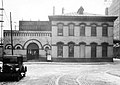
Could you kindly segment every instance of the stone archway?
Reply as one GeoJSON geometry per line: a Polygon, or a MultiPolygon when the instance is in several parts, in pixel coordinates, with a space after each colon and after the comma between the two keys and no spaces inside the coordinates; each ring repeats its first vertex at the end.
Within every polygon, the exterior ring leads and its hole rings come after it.
{"type": "Polygon", "coordinates": [[[37,44],[35,43],[30,43],[27,47],[27,60],[32,60],[40,58],[39,57],[39,48],[37,44]]]}
{"type": "Polygon", "coordinates": [[[36,39],[31,39],[27,41],[26,41],[24,45],[23,44],[24,49],[27,49],[27,46],[31,43],[36,43],[38,45],[39,49],[42,49],[42,45],[41,42],[36,39]]]}

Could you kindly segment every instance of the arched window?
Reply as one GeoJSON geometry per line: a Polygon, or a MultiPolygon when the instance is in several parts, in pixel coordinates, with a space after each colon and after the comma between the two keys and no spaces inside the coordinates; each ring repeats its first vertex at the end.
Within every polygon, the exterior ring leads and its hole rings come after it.
{"type": "Polygon", "coordinates": [[[109,43],[102,43],[102,57],[107,57],[108,44],[109,43]]]}
{"type": "Polygon", "coordinates": [[[62,42],[58,42],[57,45],[57,56],[59,57],[63,57],[63,43],[62,42]]]}
{"type": "Polygon", "coordinates": [[[58,24],[58,36],[63,36],[63,24],[59,23],[61,24],[58,24]]]}
{"type": "Polygon", "coordinates": [[[81,24],[80,27],[80,36],[85,36],[85,24],[81,24]]]}
{"type": "Polygon", "coordinates": [[[43,47],[44,50],[46,51],[51,49],[51,46],[49,44],[45,44],[43,47]]]}
{"type": "Polygon", "coordinates": [[[16,48],[18,50],[23,48],[21,44],[16,44],[15,46],[15,50],[16,48]]]}
{"type": "Polygon", "coordinates": [[[74,36],[74,25],[73,24],[69,24],[69,36],[74,36]]]}
{"type": "Polygon", "coordinates": [[[97,35],[96,28],[96,24],[92,24],[91,27],[91,36],[96,36],[97,35]]]}
{"type": "Polygon", "coordinates": [[[72,42],[68,43],[69,54],[68,52],[69,56],[70,57],[74,57],[74,44],[75,43],[72,42]]]}
{"type": "Polygon", "coordinates": [[[12,49],[12,48],[11,44],[9,44],[5,46],[5,49],[12,49]]]}
{"type": "Polygon", "coordinates": [[[102,25],[102,36],[108,36],[108,26],[109,25],[106,24],[102,25]]]}
{"type": "Polygon", "coordinates": [[[91,58],[96,58],[97,54],[97,43],[91,43],[91,58]]]}

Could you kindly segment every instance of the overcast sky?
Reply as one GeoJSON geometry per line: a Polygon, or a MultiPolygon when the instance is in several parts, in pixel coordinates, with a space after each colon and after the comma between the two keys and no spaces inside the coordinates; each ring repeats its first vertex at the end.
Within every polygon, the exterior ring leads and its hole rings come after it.
{"type": "Polygon", "coordinates": [[[33,21],[38,20],[44,21],[48,20],[48,15],[52,15],[53,13],[53,6],[55,6],[55,14],[61,14],[62,12],[62,8],[63,6],[65,10],[64,13],[74,12],[78,12],[76,11],[81,7],[79,6],[83,6],[85,12],[87,12],[97,14],[104,14],[105,10],[104,0],[3,0],[4,2],[4,7],[6,14],[6,16],[4,12],[4,28],[2,29],[10,29],[9,22],[9,16],[10,12],[12,13],[13,29],[14,29],[15,22],[14,24],[15,21],[18,27],[19,20],[29,20],[33,21]]]}

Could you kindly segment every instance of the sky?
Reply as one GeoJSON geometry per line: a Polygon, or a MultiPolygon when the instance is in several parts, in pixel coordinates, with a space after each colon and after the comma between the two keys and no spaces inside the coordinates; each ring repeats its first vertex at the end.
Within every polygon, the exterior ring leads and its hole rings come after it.
{"type": "MultiPolygon", "coordinates": [[[[53,14],[53,6],[55,6],[55,14],[58,15],[62,14],[62,9],[64,6],[64,13],[77,12],[77,10],[81,7],[79,6],[83,6],[85,12],[87,12],[97,14],[104,14],[105,12],[105,7],[104,0],[3,0],[3,4],[4,4],[3,8],[5,9],[4,12],[4,25],[3,30],[10,30],[10,11],[12,15],[12,21],[13,29],[15,29],[15,25],[16,25],[18,30],[19,22],[21,20],[34,21],[38,21],[38,20],[42,21],[46,21],[48,20],[48,16],[53,14]]],[[[1,7],[1,3],[0,1],[0,5],[1,7]]]]}

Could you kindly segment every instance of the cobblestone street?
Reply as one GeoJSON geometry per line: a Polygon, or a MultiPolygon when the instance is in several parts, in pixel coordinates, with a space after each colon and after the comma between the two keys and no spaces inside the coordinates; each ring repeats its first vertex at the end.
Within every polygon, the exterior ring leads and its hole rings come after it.
{"type": "Polygon", "coordinates": [[[35,62],[29,63],[31,62],[26,62],[25,64],[28,68],[27,76],[18,82],[1,82],[0,84],[3,85],[120,85],[120,67],[120,61],[117,60],[116,59],[114,63],[101,62],[89,63],[63,63],[47,62],[35,62]]]}

